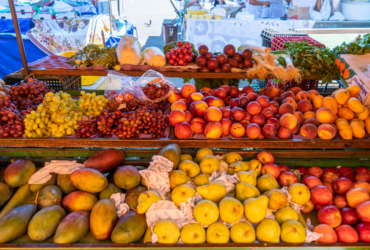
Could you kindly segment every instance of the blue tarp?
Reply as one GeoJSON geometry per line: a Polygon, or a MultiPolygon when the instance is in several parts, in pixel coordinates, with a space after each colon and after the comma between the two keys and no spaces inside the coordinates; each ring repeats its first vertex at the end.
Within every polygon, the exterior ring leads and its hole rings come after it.
{"type": "MultiPolygon", "coordinates": [[[[0,33],[15,33],[15,32],[12,19],[0,19],[0,33]]],[[[26,34],[26,33],[30,28],[31,23],[31,19],[21,18],[23,19],[18,19],[21,31],[22,34],[26,34]]]]}

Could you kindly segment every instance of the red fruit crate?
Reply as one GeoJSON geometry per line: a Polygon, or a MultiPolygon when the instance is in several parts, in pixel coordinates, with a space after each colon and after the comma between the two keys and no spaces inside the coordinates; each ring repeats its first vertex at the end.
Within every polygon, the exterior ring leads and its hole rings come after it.
{"type": "Polygon", "coordinates": [[[307,36],[277,36],[273,38],[271,44],[271,50],[274,51],[280,50],[284,50],[288,47],[284,44],[287,42],[298,42],[307,40],[307,42],[311,45],[318,46],[316,47],[322,48],[326,48],[325,45],[324,45],[313,39],[307,36]]]}

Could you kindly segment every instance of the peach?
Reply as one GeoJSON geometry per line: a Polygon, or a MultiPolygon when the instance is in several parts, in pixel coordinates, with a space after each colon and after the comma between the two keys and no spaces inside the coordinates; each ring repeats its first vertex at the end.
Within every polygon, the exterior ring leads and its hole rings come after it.
{"type": "Polygon", "coordinates": [[[197,101],[201,101],[205,98],[204,97],[200,92],[193,92],[195,93],[191,93],[189,97],[189,102],[191,103],[197,101]]]}
{"type": "Polygon", "coordinates": [[[233,86],[231,86],[230,89],[230,96],[233,98],[237,97],[239,95],[239,91],[237,87],[233,86]]]}
{"type": "Polygon", "coordinates": [[[336,206],[332,205],[321,207],[318,213],[318,218],[321,224],[326,224],[334,228],[339,227],[337,226],[341,225],[342,219],[340,211],[336,206]]]}
{"type": "Polygon", "coordinates": [[[197,92],[197,90],[195,86],[193,84],[187,83],[188,84],[184,84],[181,89],[181,94],[184,98],[188,98],[192,93],[197,92]]]}
{"type": "Polygon", "coordinates": [[[282,101],[280,97],[276,97],[271,100],[279,104],[280,105],[282,101]]]}
{"type": "Polygon", "coordinates": [[[370,173],[360,173],[356,175],[355,178],[357,181],[363,181],[370,182],[370,173]]]}
{"type": "Polygon", "coordinates": [[[273,164],[274,162],[274,158],[272,154],[268,152],[264,151],[263,151],[259,153],[258,153],[257,157],[256,157],[258,161],[259,161],[263,164],[265,165],[266,164],[273,164]]]}
{"type": "Polygon", "coordinates": [[[239,122],[245,127],[247,127],[251,122],[251,121],[244,119],[243,120],[239,122]]]}
{"type": "Polygon", "coordinates": [[[370,208],[370,201],[368,200],[359,204],[356,208],[356,212],[362,222],[370,222],[370,212],[369,214],[370,208]]]}
{"type": "Polygon", "coordinates": [[[294,116],[295,116],[298,122],[302,124],[303,123],[305,119],[303,114],[301,112],[297,111],[295,113],[294,111],[294,116]]]}
{"type": "Polygon", "coordinates": [[[256,124],[262,127],[265,123],[265,119],[266,120],[264,116],[260,114],[255,114],[257,115],[254,115],[251,121],[251,122],[256,124]]]}
{"type": "Polygon", "coordinates": [[[348,167],[343,167],[343,165],[340,169],[339,167],[339,174],[342,175],[347,174],[354,175],[354,170],[352,168],[348,167]]]}
{"type": "Polygon", "coordinates": [[[204,98],[203,101],[206,102],[209,107],[221,107],[225,106],[225,104],[223,100],[214,96],[208,96],[204,98]]]}
{"type": "Polygon", "coordinates": [[[179,122],[175,127],[175,133],[176,137],[181,139],[184,138],[188,138],[192,136],[193,134],[192,126],[189,123],[185,122],[179,122]]]}
{"type": "Polygon", "coordinates": [[[231,126],[232,125],[232,121],[228,118],[222,118],[220,122],[222,126],[223,134],[224,135],[226,136],[229,135],[231,126]]]}
{"type": "Polygon", "coordinates": [[[313,167],[312,167],[308,169],[308,173],[312,174],[318,178],[320,178],[322,176],[323,172],[323,170],[319,167],[315,166],[313,167]]]}
{"type": "Polygon", "coordinates": [[[346,196],[344,195],[335,195],[333,198],[333,202],[336,207],[341,208],[347,207],[348,205],[346,198],[346,196]]]}
{"type": "Polygon", "coordinates": [[[299,87],[294,87],[289,90],[295,94],[295,95],[303,90],[299,87]]]}
{"type": "Polygon", "coordinates": [[[317,127],[314,125],[310,124],[307,124],[303,125],[300,129],[300,133],[303,137],[311,139],[316,138],[317,134],[317,127]]]}
{"type": "Polygon", "coordinates": [[[286,103],[282,104],[279,108],[279,115],[283,115],[287,113],[294,114],[295,111],[293,107],[290,103],[286,103]]]}
{"type": "Polygon", "coordinates": [[[229,106],[229,104],[232,98],[231,96],[228,96],[223,99],[223,100],[226,106],[229,106]]]}
{"type": "Polygon", "coordinates": [[[191,121],[194,117],[191,112],[187,111],[185,111],[185,122],[190,123],[191,121]]]}
{"type": "Polygon", "coordinates": [[[338,240],[337,235],[333,228],[326,224],[320,224],[313,228],[313,232],[322,234],[322,235],[317,241],[320,243],[336,243],[338,240]]]}
{"type": "Polygon", "coordinates": [[[316,113],[316,119],[321,123],[332,123],[336,120],[334,120],[334,115],[332,111],[332,110],[327,107],[322,107],[324,108],[319,108],[316,113]]]}
{"type": "Polygon", "coordinates": [[[203,87],[201,90],[201,91],[210,92],[212,89],[208,87],[203,87]]]}
{"type": "Polygon", "coordinates": [[[309,90],[308,93],[310,94],[311,100],[316,96],[320,95],[318,91],[313,89],[311,90],[309,90]]]}
{"type": "Polygon", "coordinates": [[[317,95],[319,96],[316,96],[312,99],[313,105],[315,108],[322,108],[323,106],[323,101],[324,97],[320,95],[317,95]]]}
{"type": "Polygon", "coordinates": [[[254,139],[258,138],[258,137],[261,133],[261,129],[258,125],[254,123],[250,123],[246,128],[246,134],[250,139],[254,139]]]}
{"type": "Polygon", "coordinates": [[[294,110],[297,110],[297,104],[293,98],[289,97],[288,97],[282,101],[282,104],[286,103],[290,103],[293,107],[294,110]]]}
{"type": "Polygon", "coordinates": [[[308,213],[312,212],[315,207],[315,205],[310,199],[309,201],[304,204],[303,203],[303,208],[301,210],[302,213],[308,213]]]}
{"type": "Polygon", "coordinates": [[[318,128],[318,134],[321,139],[329,139],[329,140],[334,138],[337,134],[336,128],[333,125],[329,124],[321,124],[318,128]]]}
{"type": "Polygon", "coordinates": [[[246,113],[245,111],[246,115],[244,119],[251,121],[253,117],[252,115],[247,112],[246,113]]]}
{"type": "Polygon", "coordinates": [[[351,189],[354,187],[354,183],[349,179],[344,177],[341,177],[335,181],[333,185],[334,191],[338,194],[345,194],[351,189]]]}
{"type": "Polygon", "coordinates": [[[289,171],[283,171],[285,172],[281,172],[278,179],[280,186],[289,186],[295,183],[298,183],[298,179],[296,175],[293,173],[289,171]]]}
{"type": "Polygon", "coordinates": [[[258,91],[259,95],[266,95],[267,88],[263,88],[258,91]]]}
{"type": "Polygon", "coordinates": [[[261,114],[263,117],[264,115],[264,118],[268,119],[273,117],[274,115],[274,114],[273,110],[269,107],[266,107],[262,108],[260,115],[261,114]]]}
{"type": "Polygon", "coordinates": [[[211,96],[213,95],[209,92],[203,91],[200,92],[204,97],[211,96]]]}
{"type": "Polygon", "coordinates": [[[363,223],[359,223],[356,227],[356,229],[359,234],[359,238],[361,242],[370,242],[370,223],[368,222],[361,222],[363,223]]]}
{"type": "Polygon", "coordinates": [[[215,97],[221,98],[222,99],[226,97],[227,95],[226,91],[222,88],[219,88],[215,90],[215,97]]]}
{"type": "Polygon", "coordinates": [[[326,186],[330,191],[333,195],[335,194],[333,188],[333,183],[331,182],[323,182],[323,186],[326,186]]]}
{"type": "Polygon", "coordinates": [[[278,89],[274,87],[269,87],[268,89],[267,87],[266,94],[267,96],[271,98],[277,97],[281,94],[280,93],[278,89]]]}
{"type": "Polygon", "coordinates": [[[222,112],[219,108],[215,107],[209,107],[204,114],[204,119],[208,122],[219,122],[222,118],[222,112]]]}
{"type": "Polygon", "coordinates": [[[280,121],[280,126],[285,127],[289,129],[292,129],[296,126],[298,121],[297,120],[294,115],[290,113],[287,113],[281,116],[279,123],[280,121]]]}
{"type": "Polygon", "coordinates": [[[347,108],[340,108],[338,112],[338,117],[343,118],[347,120],[351,120],[353,119],[355,115],[354,112],[347,108]]]}
{"type": "Polygon", "coordinates": [[[231,112],[230,108],[226,107],[221,107],[220,109],[222,112],[222,117],[225,118],[230,118],[231,116],[231,112]]]}
{"type": "Polygon", "coordinates": [[[312,111],[306,111],[303,115],[304,119],[315,118],[316,118],[316,113],[312,111]]]}
{"type": "Polygon", "coordinates": [[[243,86],[242,93],[249,93],[254,92],[254,91],[253,87],[252,87],[248,85],[244,87],[243,86]]]}
{"type": "Polygon", "coordinates": [[[223,85],[219,88],[221,88],[225,90],[227,95],[230,95],[231,89],[231,87],[227,85],[223,85]]]}
{"type": "Polygon", "coordinates": [[[295,97],[296,102],[300,102],[298,101],[303,100],[305,99],[309,101],[311,100],[310,94],[307,92],[305,91],[301,91],[296,94],[296,99],[295,97]]]}
{"type": "Polygon", "coordinates": [[[217,89],[211,89],[210,93],[213,97],[215,94],[215,90],[217,89]]]}
{"type": "Polygon", "coordinates": [[[359,218],[356,213],[356,209],[354,208],[346,207],[341,209],[342,223],[344,224],[353,225],[351,226],[358,224],[360,222],[359,219],[359,218]]]}
{"type": "Polygon", "coordinates": [[[180,92],[178,91],[180,90],[175,89],[172,91],[171,92],[168,97],[168,101],[171,103],[173,103],[177,101],[182,98],[182,96],[180,92]]]}
{"type": "Polygon", "coordinates": [[[300,131],[300,124],[298,121],[296,126],[296,128],[295,126],[292,130],[291,128],[290,131],[292,134],[297,135],[300,131]]]}
{"type": "Polygon", "coordinates": [[[240,121],[244,119],[246,115],[246,113],[243,109],[238,107],[234,107],[231,111],[231,117],[236,121],[240,121]]]}
{"type": "Polygon", "coordinates": [[[266,123],[266,124],[270,124],[273,125],[277,130],[280,126],[279,121],[275,118],[269,118],[266,123]]]}
{"type": "Polygon", "coordinates": [[[262,175],[267,174],[271,174],[275,179],[279,179],[278,178],[280,174],[280,170],[279,167],[275,164],[265,164],[262,168],[261,173],[262,175]]]}
{"type": "Polygon", "coordinates": [[[323,206],[327,205],[332,202],[333,196],[333,195],[329,189],[325,186],[321,185],[317,185],[319,186],[315,186],[312,190],[311,188],[311,198],[312,200],[316,205],[323,206]]]}
{"type": "Polygon", "coordinates": [[[353,186],[355,188],[359,187],[364,188],[370,195],[370,184],[368,182],[362,181],[358,181],[354,183],[353,186]]]}
{"type": "Polygon", "coordinates": [[[315,176],[309,176],[303,180],[302,183],[303,184],[307,186],[310,190],[315,187],[319,185],[322,185],[322,181],[318,178],[315,176]]]}
{"type": "Polygon", "coordinates": [[[276,136],[277,132],[277,129],[271,124],[267,124],[263,126],[262,130],[262,134],[264,137],[264,138],[268,139],[272,139],[276,136]]]}
{"type": "Polygon", "coordinates": [[[321,126],[320,125],[320,123],[314,118],[310,118],[306,119],[303,123],[303,125],[310,124],[315,125],[317,127],[321,126]]]}
{"type": "Polygon", "coordinates": [[[360,187],[356,188],[354,188],[350,190],[346,193],[346,198],[349,206],[352,207],[356,208],[359,204],[365,201],[369,200],[369,193],[364,189],[360,187]]]}
{"type": "Polygon", "coordinates": [[[188,110],[187,105],[188,104],[184,101],[177,101],[173,103],[172,103],[171,107],[171,111],[177,109],[184,111],[187,111],[188,110]]]}
{"type": "Polygon", "coordinates": [[[248,103],[247,108],[246,107],[247,112],[251,114],[251,115],[255,115],[260,113],[262,109],[261,105],[258,102],[254,101],[250,101],[252,102],[248,103]]]}
{"type": "Polygon", "coordinates": [[[279,127],[278,129],[277,136],[278,138],[283,139],[291,139],[293,135],[292,134],[288,128],[284,127],[279,127]]]}
{"type": "Polygon", "coordinates": [[[274,114],[277,114],[279,109],[279,104],[275,101],[271,101],[269,105],[269,109],[270,108],[272,109],[274,114]]]}
{"type": "Polygon", "coordinates": [[[355,229],[349,225],[344,225],[341,225],[335,229],[338,239],[339,242],[348,243],[355,243],[359,241],[359,236],[355,229]]]}
{"type": "Polygon", "coordinates": [[[251,92],[247,94],[247,98],[248,97],[250,101],[256,101],[259,95],[258,94],[254,92],[251,92]]]}
{"type": "Polygon", "coordinates": [[[203,101],[196,101],[192,103],[191,103],[189,107],[189,109],[192,115],[196,117],[203,117],[208,108],[208,104],[203,101]]]}
{"type": "Polygon", "coordinates": [[[300,100],[298,103],[298,105],[297,110],[303,113],[308,112],[306,111],[311,111],[313,107],[312,106],[311,102],[309,100],[303,99],[305,100],[300,100]]]}
{"type": "Polygon", "coordinates": [[[295,99],[295,94],[291,91],[286,91],[288,92],[284,92],[281,96],[282,101],[283,100],[289,97],[291,97],[294,101],[295,99]]]}
{"type": "Polygon", "coordinates": [[[230,134],[235,137],[238,138],[242,137],[247,133],[245,133],[246,131],[244,126],[240,123],[235,123],[231,125],[230,130],[230,134]]]}
{"type": "Polygon", "coordinates": [[[238,104],[237,106],[241,108],[245,109],[247,105],[250,101],[248,97],[246,96],[242,96],[237,99],[239,101],[237,102],[238,104]]]}
{"type": "Polygon", "coordinates": [[[370,173],[370,171],[367,167],[363,166],[359,166],[355,168],[355,174],[366,173],[370,173]]]}
{"type": "Polygon", "coordinates": [[[222,126],[220,122],[214,122],[214,121],[209,123],[205,126],[204,133],[207,138],[219,138],[223,135],[223,131],[222,126]]]}
{"type": "Polygon", "coordinates": [[[191,122],[191,125],[194,133],[201,134],[205,133],[204,132],[205,127],[207,123],[205,121],[204,123],[200,121],[194,121],[193,123],[194,118],[191,122]]]}
{"type": "Polygon", "coordinates": [[[238,105],[238,98],[233,98],[235,99],[231,99],[229,103],[229,105],[232,109],[232,107],[237,107],[238,105]]]}
{"type": "Polygon", "coordinates": [[[174,109],[176,110],[171,111],[169,117],[169,121],[172,126],[175,127],[177,123],[184,122],[185,120],[186,115],[184,111],[178,109],[174,109]]]}
{"type": "Polygon", "coordinates": [[[260,104],[262,108],[267,107],[269,106],[269,102],[270,102],[268,97],[264,96],[259,96],[256,101],[260,104]]]}
{"type": "Polygon", "coordinates": [[[329,182],[333,183],[337,180],[338,180],[339,177],[340,176],[332,172],[325,172],[325,170],[321,176],[321,180],[324,182],[329,182]]]}

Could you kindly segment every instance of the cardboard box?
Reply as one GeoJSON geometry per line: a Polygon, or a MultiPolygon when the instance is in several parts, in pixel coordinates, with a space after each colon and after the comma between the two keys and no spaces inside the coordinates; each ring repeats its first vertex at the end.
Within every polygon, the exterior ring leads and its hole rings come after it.
{"type": "Polygon", "coordinates": [[[359,96],[358,94],[358,99],[365,105],[370,105],[370,74],[369,70],[370,60],[370,54],[364,55],[358,55],[347,54],[343,55],[339,55],[335,62],[337,66],[340,70],[340,77],[343,84],[349,86],[354,85],[359,86],[361,90],[359,96]]]}
{"type": "Polygon", "coordinates": [[[36,12],[33,16],[33,19],[36,20],[50,20],[55,19],[55,16],[52,14],[47,13],[43,14],[36,14],[36,12]]]}
{"type": "Polygon", "coordinates": [[[290,5],[288,9],[287,19],[304,20],[308,20],[309,18],[309,13],[310,7],[298,7],[290,5]]]}
{"type": "MultiPolygon", "coordinates": [[[[17,16],[19,19],[24,18],[32,18],[32,13],[17,13],[17,16]]],[[[11,13],[0,13],[0,18],[3,19],[12,19],[11,13]]]]}
{"type": "Polygon", "coordinates": [[[55,19],[58,20],[69,19],[76,18],[77,16],[75,12],[74,11],[72,12],[61,13],[55,14],[55,19]]]}

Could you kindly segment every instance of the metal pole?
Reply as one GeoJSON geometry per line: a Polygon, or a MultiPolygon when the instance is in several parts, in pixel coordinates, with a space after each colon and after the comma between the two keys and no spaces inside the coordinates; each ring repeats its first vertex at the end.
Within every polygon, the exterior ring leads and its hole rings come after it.
{"type": "Polygon", "coordinates": [[[8,0],[13,22],[14,27],[16,35],[18,45],[21,58],[24,70],[25,76],[28,76],[29,74],[28,65],[25,51],[21,33],[17,16],[15,7],[14,2],[13,0],[8,0]]]}

